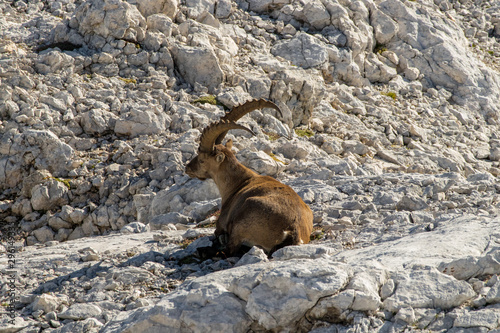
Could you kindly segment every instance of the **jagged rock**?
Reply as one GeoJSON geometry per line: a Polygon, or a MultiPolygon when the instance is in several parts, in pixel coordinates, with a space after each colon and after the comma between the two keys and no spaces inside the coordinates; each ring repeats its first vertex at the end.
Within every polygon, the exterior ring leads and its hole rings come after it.
{"type": "Polygon", "coordinates": [[[485,327],[489,330],[493,330],[499,326],[500,320],[500,316],[495,309],[479,309],[481,310],[472,311],[464,313],[459,313],[456,318],[454,322],[454,327],[473,328],[485,327]]]}
{"type": "Polygon", "coordinates": [[[496,303],[500,302],[500,281],[497,281],[491,288],[486,296],[486,299],[487,303],[496,303]]]}
{"type": "Polygon", "coordinates": [[[63,183],[55,179],[50,179],[45,182],[34,186],[31,191],[31,204],[34,210],[48,210],[52,209],[68,204],[68,194],[69,188],[63,183]]]}
{"type": "Polygon", "coordinates": [[[159,112],[156,114],[151,111],[132,110],[129,114],[116,120],[114,130],[117,135],[128,135],[132,137],[162,133],[170,124],[170,119],[165,115],[159,112]]]}
{"type": "Polygon", "coordinates": [[[190,222],[189,218],[177,212],[169,212],[171,213],[162,214],[154,216],[150,221],[149,224],[152,230],[169,230],[168,224],[178,224],[176,223],[186,224],[190,222]]]}
{"type": "Polygon", "coordinates": [[[242,256],[235,266],[236,267],[253,264],[264,262],[267,262],[268,260],[266,253],[261,249],[257,247],[254,246],[246,253],[242,256]]]}
{"type": "Polygon", "coordinates": [[[208,88],[209,92],[213,92],[223,82],[225,75],[220,66],[219,61],[212,48],[204,46],[186,46],[177,44],[172,47],[171,51],[174,61],[174,62],[183,78],[191,85],[200,84],[208,88]]]}
{"type": "Polygon", "coordinates": [[[89,318],[84,320],[70,323],[54,330],[54,332],[60,333],[83,332],[90,332],[94,331],[97,332],[103,325],[100,321],[94,318],[89,318]]]}
{"type": "Polygon", "coordinates": [[[60,71],[64,71],[69,74],[73,73],[74,62],[74,58],[68,55],[57,50],[52,51],[40,53],[36,61],[37,61],[35,66],[38,72],[42,74],[56,73],[60,71]]]}
{"type": "Polygon", "coordinates": [[[60,305],[61,305],[63,300],[53,295],[47,294],[43,294],[41,295],[36,297],[36,298],[32,304],[33,311],[42,310],[46,313],[57,310],[60,305]]]}
{"type": "Polygon", "coordinates": [[[108,0],[104,1],[91,1],[84,3],[77,8],[74,14],[75,24],[72,28],[77,28],[80,35],[94,34],[104,38],[111,37],[118,39],[124,39],[138,42],[143,40],[145,35],[146,22],[144,18],[136,7],[126,2],[119,0],[108,0]]]}
{"type": "Polygon", "coordinates": [[[24,132],[24,141],[26,145],[26,151],[32,154],[34,161],[33,161],[39,170],[49,170],[55,177],[64,176],[69,168],[70,161],[73,157],[74,151],[70,146],[60,140],[53,132],[49,131],[28,130],[24,132]]]}
{"type": "Polygon", "coordinates": [[[265,153],[260,151],[256,152],[246,151],[242,151],[237,155],[241,156],[240,161],[246,166],[260,174],[269,175],[277,175],[280,171],[284,169],[284,164],[274,159],[270,156],[265,153]]]}
{"type": "Polygon", "coordinates": [[[149,20],[149,16],[156,14],[164,14],[170,18],[170,19],[174,19],[178,10],[178,0],[138,0],[137,3],[137,7],[143,16],[145,18],[149,20]]]}
{"type": "Polygon", "coordinates": [[[323,64],[328,61],[328,53],[325,46],[315,38],[306,33],[302,33],[289,40],[284,40],[277,43],[271,48],[271,52],[273,55],[282,57],[292,62],[292,64],[305,68],[305,69],[322,65],[323,64]]]}
{"type": "Polygon", "coordinates": [[[349,276],[342,264],[325,261],[292,260],[287,262],[292,265],[281,263],[272,264],[266,271],[267,264],[258,264],[242,266],[232,270],[232,275],[222,272],[215,273],[210,276],[196,280],[168,296],[153,307],[137,309],[131,317],[136,319],[130,322],[124,317],[118,317],[104,328],[104,333],[150,327],[152,323],[149,318],[154,314],[162,314],[165,319],[161,325],[168,329],[175,329],[187,324],[194,329],[240,332],[248,328],[252,319],[267,329],[287,326],[304,315],[308,308],[312,307],[320,297],[333,294],[345,284],[349,276]],[[255,287],[255,278],[261,271],[260,284],[255,287]],[[213,313],[223,313],[224,316],[212,316],[213,313]],[[219,284],[213,284],[214,278],[219,280],[219,284]],[[197,304],[197,311],[190,310],[197,304]],[[205,290],[194,291],[202,286],[205,290]],[[180,308],[185,309],[181,316],[180,308]],[[269,311],[275,313],[271,317],[269,311]]]}
{"type": "Polygon", "coordinates": [[[94,109],[90,111],[83,113],[81,119],[81,124],[83,129],[86,133],[91,134],[101,135],[113,130],[116,126],[116,122],[118,118],[115,114],[105,110],[94,109]]]}
{"type": "Polygon", "coordinates": [[[93,317],[96,318],[101,318],[102,310],[97,305],[91,304],[81,304],[77,303],[72,305],[66,310],[58,314],[58,317],[62,319],[82,320],[93,317]]]}
{"type": "Polygon", "coordinates": [[[425,270],[415,269],[407,273],[401,273],[391,276],[397,286],[393,295],[384,300],[383,305],[385,309],[393,312],[408,305],[414,308],[426,308],[435,307],[443,309],[447,309],[455,307],[474,297],[475,294],[470,285],[463,281],[456,280],[433,269],[425,270]]]}
{"type": "Polygon", "coordinates": [[[399,30],[398,24],[389,16],[380,10],[374,10],[370,17],[371,21],[370,23],[373,27],[376,41],[381,45],[385,45],[391,41],[395,37],[399,30]]]}
{"type": "Polygon", "coordinates": [[[166,37],[170,37],[172,34],[173,29],[175,26],[170,17],[166,15],[162,14],[154,14],[147,17],[147,26],[149,31],[153,31],[156,30],[164,34],[166,37]]]}

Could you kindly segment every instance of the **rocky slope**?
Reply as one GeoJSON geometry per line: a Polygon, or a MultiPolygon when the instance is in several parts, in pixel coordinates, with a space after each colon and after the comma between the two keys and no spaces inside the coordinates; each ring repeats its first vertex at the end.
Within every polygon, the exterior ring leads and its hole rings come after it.
{"type": "Polygon", "coordinates": [[[158,0],[22,1],[0,1],[0,223],[4,248],[0,252],[15,251],[17,265],[11,268],[2,254],[2,305],[6,307],[12,273],[20,300],[15,306],[16,323],[0,332],[64,332],[213,331],[391,331],[418,330],[483,331],[500,329],[500,240],[498,214],[500,207],[500,4],[496,1],[386,1],[158,0]],[[240,131],[231,132],[240,161],[262,174],[272,175],[294,188],[315,212],[315,230],[312,245],[280,250],[270,262],[257,248],[242,258],[222,258],[201,262],[192,256],[197,246],[207,245],[220,200],[214,182],[193,180],[184,174],[184,166],[195,153],[201,129],[231,107],[253,98],[268,98],[283,107],[283,119],[268,110],[256,111],[239,121],[258,134],[253,138],[240,131]]]}

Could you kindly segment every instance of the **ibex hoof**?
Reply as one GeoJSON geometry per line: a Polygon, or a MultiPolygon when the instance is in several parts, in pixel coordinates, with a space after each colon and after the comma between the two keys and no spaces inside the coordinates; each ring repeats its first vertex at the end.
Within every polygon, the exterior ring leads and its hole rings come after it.
{"type": "Polygon", "coordinates": [[[222,234],[218,236],[218,240],[221,246],[226,246],[229,240],[229,238],[228,234],[224,233],[225,234],[222,234]]]}

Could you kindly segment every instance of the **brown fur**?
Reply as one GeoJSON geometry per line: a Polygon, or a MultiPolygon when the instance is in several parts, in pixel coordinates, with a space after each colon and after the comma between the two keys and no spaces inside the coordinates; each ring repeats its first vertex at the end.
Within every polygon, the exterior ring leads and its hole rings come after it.
{"type": "Polygon", "coordinates": [[[186,173],[191,177],[195,177],[204,180],[211,177],[215,182],[222,197],[221,213],[216,225],[215,236],[228,235],[227,247],[230,254],[234,254],[243,246],[258,246],[270,253],[283,246],[308,243],[312,229],[313,215],[310,209],[297,194],[293,189],[271,177],[259,175],[253,171],[239,163],[231,150],[232,142],[230,139],[225,145],[215,145],[212,153],[201,152],[186,166],[186,173]]]}

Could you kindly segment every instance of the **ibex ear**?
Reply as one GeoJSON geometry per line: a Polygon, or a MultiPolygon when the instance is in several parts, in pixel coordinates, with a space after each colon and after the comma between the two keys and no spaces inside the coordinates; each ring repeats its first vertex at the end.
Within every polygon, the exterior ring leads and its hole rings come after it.
{"type": "Polygon", "coordinates": [[[233,146],[233,142],[232,139],[230,139],[226,142],[225,147],[230,150],[231,150],[233,146]]]}
{"type": "Polygon", "coordinates": [[[216,155],[216,162],[220,164],[221,163],[224,161],[225,157],[224,153],[220,153],[216,155]]]}

